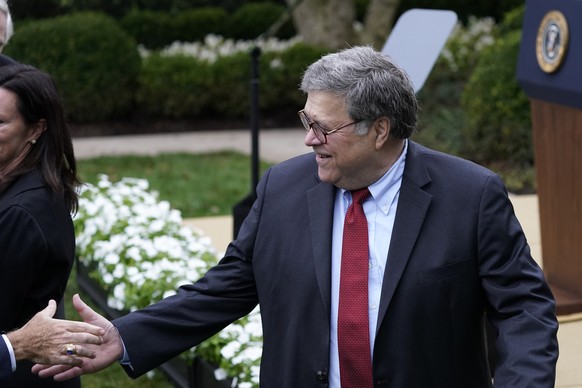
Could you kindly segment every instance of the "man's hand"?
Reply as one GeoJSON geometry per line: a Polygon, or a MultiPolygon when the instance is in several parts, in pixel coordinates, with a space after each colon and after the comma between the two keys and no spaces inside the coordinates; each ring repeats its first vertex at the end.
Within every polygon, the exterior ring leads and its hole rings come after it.
{"type": "Polygon", "coordinates": [[[39,312],[27,323],[22,328],[6,334],[14,350],[16,360],[28,359],[34,362],[48,364],[61,364],[80,365],[83,357],[94,358],[96,353],[86,345],[100,345],[102,341],[102,335],[106,332],[100,327],[86,323],[52,319],[57,308],[55,301],[51,300],[45,309],[39,312]],[[74,345],[75,354],[67,354],[66,349],[68,344],[74,345]]]}
{"type": "Polygon", "coordinates": [[[97,313],[84,303],[77,294],[73,296],[73,305],[78,312],[85,323],[99,328],[102,332],[102,341],[100,344],[90,345],[88,344],[83,347],[88,351],[93,353],[94,357],[86,358],[82,359],[80,363],[75,364],[71,363],[64,363],[60,365],[53,366],[37,364],[32,369],[33,373],[37,373],[41,377],[53,377],[57,381],[67,380],[74,377],[84,374],[96,372],[105,368],[123,356],[123,347],[121,339],[116,329],[111,322],[97,313]]]}

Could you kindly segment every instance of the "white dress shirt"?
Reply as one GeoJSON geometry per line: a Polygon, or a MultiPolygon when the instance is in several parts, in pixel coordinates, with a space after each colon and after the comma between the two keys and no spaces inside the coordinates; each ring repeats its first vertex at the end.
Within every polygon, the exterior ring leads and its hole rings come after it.
{"type": "MultiPolygon", "coordinates": [[[[386,267],[388,254],[405,163],[408,143],[406,140],[403,152],[386,174],[368,188],[372,196],[364,202],[363,207],[368,223],[369,247],[369,276],[368,280],[369,288],[368,296],[369,300],[369,325],[371,353],[374,345],[384,271],[386,267]]],[[[340,388],[340,378],[337,336],[337,327],[342,243],[343,235],[343,226],[346,212],[352,200],[350,192],[342,189],[337,191],[334,208],[332,244],[331,320],[330,335],[331,333],[329,384],[329,388],[340,388]]]]}

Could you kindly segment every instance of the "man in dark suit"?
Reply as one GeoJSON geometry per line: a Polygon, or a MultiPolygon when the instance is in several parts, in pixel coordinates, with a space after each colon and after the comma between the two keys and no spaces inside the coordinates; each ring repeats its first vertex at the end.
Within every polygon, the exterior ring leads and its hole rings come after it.
{"type": "Polygon", "coordinates": [[[26,324],[21,328],[2,335],[0,339],[0,383],[11,376],[16,368],[16,362],[24,359],[49,364],[63,364],[79,365],[84,357],[95,357],[95,351],[84,346],[70,345],[69,354],[67,354],[67,343],[83,344],[87,343],[100,344],[103,333],[102,329],[85,323],[51,319],[57,310],[57,303],[52,299],[46,308],[38,313],[26,324]]]}
{"type": "Polygon", "coordinates": [[[489,170],[467,161],[431,150],[409,140],[415,128],[418,105],[409,78],[388,58],[368,47],[354,47],[322,58],[308,68],[300,85],[308,100],[299,115],[307,131],[304,143],[315,151],[289,160],[269,169],[258,184],[256,202],[221,262],[194,284],[182,287],[178,294],[109,323],[75,297],[74,304],[86,321],[106,329],[105,342],[96,359],[77,367],[34,368],[42,375],[64,378],[101,369],[120,358],[130,376],[140,375],[207,338],[260,304],[264,343],[261,367],[261,387],[391,387],[406,388],[553,387],[558,349],[554,300],[539,267],[535,263],[501,179],[489,170]],[[486,319],[494,329],[498,361],[493,382],[489,372],[485,333],[486,319]]]}

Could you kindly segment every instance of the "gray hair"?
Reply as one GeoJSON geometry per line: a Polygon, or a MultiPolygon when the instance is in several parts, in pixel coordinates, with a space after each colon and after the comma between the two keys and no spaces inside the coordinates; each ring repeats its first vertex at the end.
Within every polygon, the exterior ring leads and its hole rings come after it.
{"type": "Polygon", "coordinates": [[[14,32],[13,22],[12,19],[10,11],[7,3],[6,0],[0,0],[0,11],[4,13],[6,16],[6,33],[5,40],[4,44],[7,44],[14,32]]]}
{"type": "Polygon", "coordinates": [[[390,120],[392,136],[402,139],[410,137],[416,128],[416,115],[419,108],[412,83],[405,72],[401,69],[388,57],[368,46],[357,46],[334,53],[326,55],[308,67],[304,74],[300,87],[303,92],[320,91],[329,92],[344,98],[348,114],[352,120],[363,120],[356,128],[356,132],[365,134],[375,120],[382,117],[386,117],[390,120]]]}

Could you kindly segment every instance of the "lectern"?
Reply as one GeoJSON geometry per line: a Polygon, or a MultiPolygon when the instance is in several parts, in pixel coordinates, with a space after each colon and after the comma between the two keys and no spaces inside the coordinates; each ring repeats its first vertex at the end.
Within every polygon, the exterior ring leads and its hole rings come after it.
{"type": "Polygon", "coordinates": [[[582,0],[527,0],[518,63],[517,80],[530,99],[540,219],[540,224],[544,273],[557,300],[557,314],[569,314],[582,311],[582,24],[579,19],[582,14],[582,0]]]}

